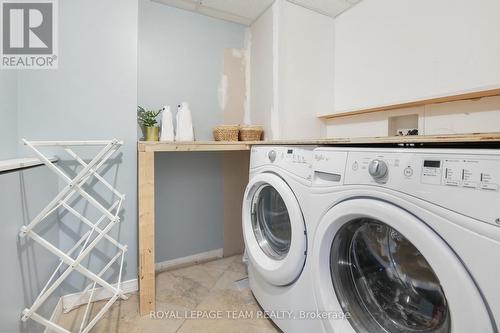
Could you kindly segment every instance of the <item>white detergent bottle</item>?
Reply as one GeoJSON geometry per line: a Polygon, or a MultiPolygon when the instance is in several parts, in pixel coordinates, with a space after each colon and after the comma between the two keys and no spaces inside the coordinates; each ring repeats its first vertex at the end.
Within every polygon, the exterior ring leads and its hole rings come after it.
{"type": "Polygon", "coordinates": [[[194,134],[192,120],[191,112],[189,108],[189,104],[186,102],[184,102],[179,105],[178,110],[176,117],[176,134],[175,141],[194,141],[194,134]]]}
{"type": "Polygon", "coordinates": [[[169,142],[173,142],[174,140],[174,133],[173,116],[171,111],[170,106],[167,105],[163,107],[162,112],[161,132],[160,141],[169,142]]]}

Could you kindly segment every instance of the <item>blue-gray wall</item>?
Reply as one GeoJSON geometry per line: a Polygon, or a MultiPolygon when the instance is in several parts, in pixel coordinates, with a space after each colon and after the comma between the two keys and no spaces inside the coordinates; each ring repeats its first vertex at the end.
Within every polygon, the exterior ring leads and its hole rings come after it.
{"type": "MultiPolygon", "coordinates": [[[[59,2],[59,69],[35,71],[0,71],[0,160],[20,156],[33,156],[31,152],[17,143],[21,137],[36,140],[81,140],[118,138],[124,140],[125,144],[114,159],[103,167],[105,177],[126,196],[120,225],[113,230],[113,234],[129,247],[123,279],[127,280],[137,278],[137,157],[136,148],[137,60],[137,34],[138,0],[73,0],[59,2]]],[[[28,223],[57,193],[64,184],[46,167],[37,167],[26,170],[0,173],[0,249],[2,270],[0,296],[0,333],[24,332],[29,333],[44,331],[41,326],[30,320],[25,323],[19,322],[21,311],[32,303],[57,264],[57,258],[33,242],[25,239],[19,241],[17,235],[21,226],[28,223]]],[[[43,233],[56,245],[67,251],[86,229],[65,213],[42,223],[51,226],[43,233]]],[[[85,282],[75,273],[43,307],[40,313],[49,318],[58,296],[80,290],[85,282]]],[[[104,244],[88,259],[95,272],[116,250],[108,244],[104,244]]],[[[61,154],[58,165],[72,175],[79,170],[60,150],[46,152],[61,154]]],[[[91,190],[104,203],[112,202],[113,196],[99,184],[91,190]]],[[[98,213],[81,199],[73,205],[95,219],[98,213]]],[[[93,156],[96,151],[78,150],[84,158],[93,156]]],[[[115,266],[109,273],[115,277],[117,273],[115,266]]]]}
{"type": "MultiPolygon", "coordinates": [[[[124,275],[124,280],[137,278],[137,149],[136,116],[137,94],[137,30],[138,0],[72,0],[59,2],[59,70],[22,71],[19,75],[19,118],[18,135],[33,140],[81,140],[118,138],[126,141],[116,158],[106,165],[104,174],[126,197],[124,204],[121,224],[112,233],[119,236],[119,240],[129,246],[124,275]]],[[[71,223],[72,217],[63,214],[60,232],[60,246],[66,248],[88,229],[75,227],[80,223],[71,223]]],[[[63,294],[81,289],[84,282],[75,275],[64,287],[63,294]]],[[[108,255],[114,255],[110,246],[97,253],[92,261],[97,266],[108,255]]],[[[97,185],[95,192],[103,202],[109,203],[112,199],[110,192],[97,185]]],[[[76,203],[76,207],[95,217],[98,213],[82,200],[76,203]]],[[[72,173],[76,166],[66,162],[67,158],[62,152],[60,166],[72,173]]],[[[78,151],[87,157],[93,156],[95,151],[78,151]]],[[[23,148],[22,154],[30,153],[23,148]]]]}
{"type": "Polygon", "coordinates": [[[9,70],[0,71],[0,160],[5,159],[11,159],[16,157],[17,151],[17,71],[9,70]]]}
{"type": "MultiPolygon", "coordinates": [[[[125,141],[120,153],[104,167],[105,175],[126,197],[120,226],[112,232],[129,247],[123,280],[137,278],[137,201],[136,104],[157,108],[166,103],[174,105],[182,101],[191,102],[197,139],[210,139],[212,126],[222,122],[223,114],[218,104],[217,91],[223,64],[223,48],[243,48],[244,30],[242,26],[217,20],[144,0],[140,0],[140,24],[138,24],[138,0],[74,0],[59,2],[59,69],[50,71],[0,72],[0,159],[31,155],[27,148],[18,146],[18,140],[23,137],[33,140],[71,140],[119,138],[125,141]],[[137,54],[139,50],[139,79],[137,54]],[[136,44],[140,33],[140,47],[136,44]]],[[[157,161],[157,214],[158,260],[162,261],[222,247],[222,230],[223,216],[221,158],[220,154],[160,154],[157,161]]],[[[1,279],[0,332],[36,331],[34,322],[23,328],[19,321],[20,311],[31,302],[48,277],[49,270],[55,267],[56,259],[33,244],[17,243],[17,233],[21,225],[28,222],[56,193],[64,185],[43,166],[26,170],[0,174],[0,221],[3,230],[0,242],[0,252],[13,257],[3,256],[1,262],[6,271],[1,279]]],[[[48,228],[47,236],[66,250],[86,229],[78,228],[69,215],[62,214],[58,217],[57,228],[48,228]]],[[[91,266],[96,267],[112,254],[112,247],[105,245],[91,257],[91,266]]],[[[75,275],[62,287],[61,294],[80,290],[84,282],[75,275]]],[[[91,190],[104,202],[112,202],[113,196],[99,184],[91,190]]],[[[58,165],[72,175],[79,169],[62,154],[58,165]]],[[[83,201],[77,201],[74,205],[94,218],[99,214],[83,201]]],[[[79,150],[84,157],[94,156],[95,151],[79,150]]],[[[46,314],[53,309],[47,305],[46,314]]]]}
{"type": "MultiPolygon", "coordinates": [[[[223,71],[223,53],[225,48],[243,48],[245,31],[244,26],[219,20],[146,0],[139,0],[139,11],[138,102],[144,107],[156,109],[166,104],[171,105],[173,112],[181,101],[189,101],[191,108],[196,140],[212,140],[212,127],[223,122],[223,112],[218,103],[218,87],[223,71]]],[[[223,247],[223,193],[222,154],[188,153],[161,153],[156,156],[156,261],[161,262],[223,247]]]]}
{"type": "Polygon", "coordinates": [[[223,246],[223,186],[221,174],[222,166],[222,153],[202,153],[179,152],[172,154],[157,154],[155,166],[158,171],[156,178],[156,261],[160,262],[224,247],[223,246]]]}
{"type": "MultiPolygon", "coordinates": [[[[41,246],[27,238],[18,239],[18,234],[21,226],[28,224],[51,199],[58,193],[57,177],[45,166],[41,166],[18,171],[0,173],[0,247],[2,272],[0,282],[0,333],[24,332],[29,333],[42,332],[43,328],[38,324],[30,320],[23,324],[19,319],[22,309],[30,306],[57,266],[58,262],[57,258],[41,246]]],[[[57,247],[59,241],[57,215],[54,214],[34,229],[57,247]]],[[[59,297],[57,293],[46,301],[38,312],[49,318],[59,297]]]]}

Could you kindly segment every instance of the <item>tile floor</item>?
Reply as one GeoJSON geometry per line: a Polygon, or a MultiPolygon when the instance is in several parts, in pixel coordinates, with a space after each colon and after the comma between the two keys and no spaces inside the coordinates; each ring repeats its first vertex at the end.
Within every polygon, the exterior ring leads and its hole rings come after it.
{"type": "MultiPolygon", "coordinates": [[[[241,262],[241,256],[234,256],[218,260],[157,274],[157,292],[156,296],[157,306],[157,318],[140,317],[138,313],[138,294],[131,294],[129,300],[116,302],[91,332],[96,333],[116,333],[120,332],[129,333],[167,333],[171,332],[186,333],[214,333],[225,332],[262,333],[281,332],[268,320],[264,318],[256,318],[260,308],[246,284],[237,282],[247,277],[245,266],[241,262]],[[210,319],[205,316],[219,316],[219,319],[210,319]],[[186,314],[194,316],[199,318],[186,318],[186,314]],[[170,318],[175,314],[176,318],[170,318]]],[[[85,305],[69,313],[62,316],[59,321],[60,325],[74,332],[78,331],[85,305]]],[[[103,306],[104,302],[96,302],[92,308],[92,317],[103,306]]]]}

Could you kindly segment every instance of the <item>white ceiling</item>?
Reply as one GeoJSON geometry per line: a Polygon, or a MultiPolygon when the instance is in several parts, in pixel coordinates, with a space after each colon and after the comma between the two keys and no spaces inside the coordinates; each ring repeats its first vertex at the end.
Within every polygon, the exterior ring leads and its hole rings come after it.
{"type": "Polygon", "coordinates": [[[321,13],[329,16],[334,17],[338,15],[351,7],[359,2],[361,0],[288,0],[288,1],[302,6],[321,13]]]}
{"type": "MultiPolygon", "coordinates": [[[[254,21],[275,1],[273,0],[152,0],[154,1],[184,9],[201,13],[210,16],[246,25],[250,25],[254,21]]],[[[333,17],[338,15],[360,1],[361,0],[286,0],[304,7],[321,13],[333,17]]]]}

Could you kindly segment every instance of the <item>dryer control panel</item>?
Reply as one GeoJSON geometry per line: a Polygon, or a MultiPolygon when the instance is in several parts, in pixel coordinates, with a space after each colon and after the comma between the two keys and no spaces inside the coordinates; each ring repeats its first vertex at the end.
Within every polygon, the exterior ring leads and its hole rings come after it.
{"type": "Polygon", "coordinates": [[[310,181],[312,178],[312,160],[314,147],[300,146],[263,146],[254,146],[251,151],[250,168],[251,170],[265,166],[272,166],[283,169],[295,175],[310,181]]]}
{"type": "MultiPolygon", "coordinates": [[[[411,195],[460,213],[496,225],[500,226],[500,152],[490,150],[415,149],[348,148],[319,148],[315,151],[316,155],[341,157],[341,154],[346,154],[342,185],[371,185],[385,187],[411,195]]],[[[341,163],[336,161],[337,166],[341,163]]]]}

